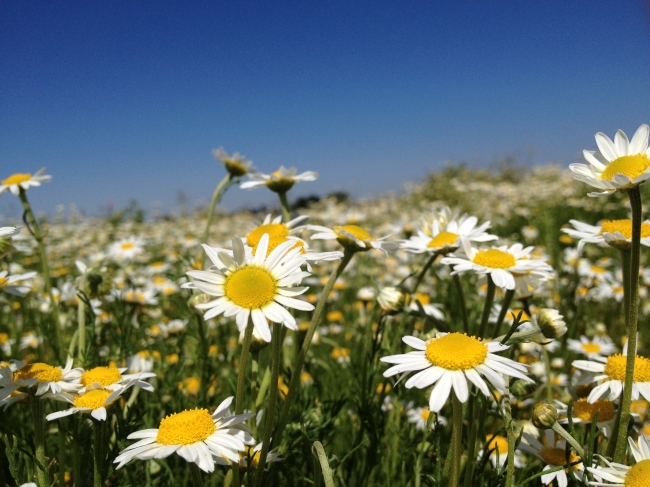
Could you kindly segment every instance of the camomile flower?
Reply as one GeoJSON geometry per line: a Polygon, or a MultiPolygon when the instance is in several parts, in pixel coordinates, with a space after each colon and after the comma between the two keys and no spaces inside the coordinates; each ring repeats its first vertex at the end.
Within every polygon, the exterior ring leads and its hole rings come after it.
{"type": "Polygon", "coordinates": [[[486,396],[490,397],[490,390],[484,378],[488,380],[498,392],[503,394],[505,390],[505,382],[503,375],[531,381],[525,374],[526,366],[495,354],[510,348],[497,342],[484,342],[476,338],[459,333],[440,333],[425,342],[413,336],[403,336],[403,342],[417,350],[409,353],[389,356],[381,358],[383,362],[395,364],[384,372],[385,378],[398,374],[420,371],[406,381],[405,387],[423,389],[436,384],[430,395],[429,408],[433,413],[440,411],[448,398],[452,388],[460,402],[466,402],[469,395],[468,380],[473,384],[486,396]]]}
{"type": "Polygon", "coordinates": [[[327,227],[316,225],[308,225],[308,229],[318,232],[309,237],[314,240],[318,239],[331,240],[336,239],[343,247],[352,249],[358,251],[366,251],[374,248],[385,252],[388,250],[395,250],[399,247],[397,242],[384,241],[391,236],[389,235],[384,237],[378,238],[373,237],[370,233],[360,226],[354,225],[335,226],[331,229],[327,227]]]}
{"type": "Polygon", "coordinates": [[[650,129],[647,124],[642,124],[636,132],[630,142],[623,130],[618,130],[613,141],[607,136],[599,131],[595,137],[599,151],[583,151],[583,155],[589,164],[570,164],[569,169],[574,173],[573,177],[601,190],[601,193],[595,192],[589,193],[589,196],[601,196],[613,193],[618,190],[624,190],[635,187],[650,178],[650,152],[648,148],[648,140],[650,129]]]}
{"type": "Polygon", "coordinates": [[[223,164],[229,174],[233,177],[240,177],[245,175],[254,169],[252,161],[248,161],[246,157],[237,152],[231,155],[226,152],[223,147],[220,147],[212,151],[212,155],[223,164]]]}
{"type": "MultiPolygon", "coordinates": [[[[305,257],[306,261],[306,268],[310,273],[312,269],[308,262],[331,261],[339,260],[343,257],[343,253],[339,251],[317,252],[310,249],[309,245],[303,240],[297,237],[289,236],[285,237],[270,237],[269,239],[267,251],[267,256],[280,244],[290,241],[294,242],[293,248],[298,248],[305,257]]],[[[258,244],[253,247],[245,247],[246,253],[254,256],[257,252],[258,244]]]]}
{"type": "MultiPolygon", "coordinates": [[[[420,431],[425,431],[431,414],[431,411],[427,408],[409,406],[406,412],[408,422],[415,425],[416,429],[420,431]]],[[[435,414],[430,426],[430,429],[435,429],[439,425],[446,426],[448,423],[446,419],[438,414],[435,414]]]]}
{"type": "MultiPolygon", "coordinates": [[[[597,426],[607,438],[611,431],[610,427],[613,423],[615,419],[615,406],[613,402],[605,399],[599,399],[591,404],[586,398],[580,398],[572,402],[572,421],[574,424],[585,423],[589,426],[598,413],[598,419],[597,426]]],[[[558,422],[562,424],[568,424],[568,406],[560,401],[556,401],[558,416],[558,422]]]]}
{"type": "Polygon", "coordinates": [[[442,258],[441,263],[455,266],[452,275],[461,273],[471,270],[480,275],[490,275],[497,286],[504,289],[512,290],[516,288],[515,276],[523,276],[540,275],[545,278],[552,270],[548,264],[542,260],[533,259],[529,257],[534,247],[523,247],[519,242],[509,247],[503,246],[480,250],[473,248],[468,239],[461,237],[461,244],[466,257],[453,256],[442,258]]]}
{"type": "Polygon", "coordinates": [[[132,386],[139,387],[150,392],[154,391],[154,387],[144,380],[156,377],[156,374],[151,372],[141,372],[133,374],[123,374],[129,369],[113,367],[100,366],[84,371],[79,378],[79,382],[82,386],[78,393],[81,394],[94,389],[104,389],[110,391],[114,391],[120,389],[125,389],[132,386]]]}
{"type": "MultiPolygon", "coordinates": [[[[622,392],[625,379],[627,356],[620,354],[615,354],[608,357],[597,356],[590,360],[577,360],[572,363],[573,367],[590,372],[593,377],[586,382],[600,382],[592,390],[587,398],[591,404],[603,396],[612,401],[618,398],[622,392]]],[[[650,359],[636,354],[634,366],[632,393],[632,400],[638,399],[640,393],[645,399],[650,400],[650,359]]]]}
{"type": "MultiPolygon", "coordinates": [[[[629,218],[620,220],[604,220],[598,225],[594,226],[575,220],[569,220],[575,229],[565,228],[561,230],[574,238],[579,239],[578,246],[578,252],[581,253],[585,243],[596,243],[601,245],[605,243],[618,248],[631,245],[632,231],[632,221],[629,218]]],[[[645,220],[641,226],[641,244],[650,247],[650,220],[645,220]]]]}
{"type": "Polygon", "coordinates": [[[589,359],[593,359],[604,356],[608,356],[614,353],[616,348],[614,344],[609,337],[596,336],[592,339],[587,338],[586,336],[582,335],[579,340],[571,339],[567,339],[569,350],[586,355],[589,359]]]}
{"type": "MultiPolygon", "coordinates": [[[[557,467],[580,461],[580,459],[572,450],[569,455],[569,462],[567,462],[566,455],[566,442],[562,440],[555,441],[555,434],[550,428],[545,431],[545,446],[534,437],[527,433],[523,433],[523,439],[518,448],[537,457],[545,463],[543,471],[551,470],[557,467]]],[[[570,467],[574,474],[578,479],[582,479],[584,468],[581,462],[565,469],[552,472],[542,475],[541,480],[543,484],[548,485],[555,481],[558,487],[567,487],[568,483],[567,471],[570,467]]]]}
{"type": "Polygon", "coordinates": [[[43,168],[33,175],[29,173],[16,173],[1,181],[0,182],[0,195],[5,191],[9,191],[13,194],[17,196],[19,195],[21,191],[26,191],[30,187],[35,186],[39,186],[44,182],[49,182],[52,176],[42,174],[47,170],[43,168]]]}
{"type": "Polygon", "coordinates": [[[15,361],[15,371],[8,367],[0,368],[0,400],[4,399],[15,391],[26,392],[36,386],[34,393],[37,397],[47,393],[58,394],[63,392],[74,393],[83,386],[78,382],[83,370],[79,368],[72,368],[73,359],[69,357],[64,368],[53,366],[43,363],[37,363],[25,364],[19,361],[15,361]]]}
{"type": "MultiPolygon", "coordinates": [[[[503,468],[508,458],[508,443],[507,438],[499,435],[488,435],[486,438],[487,445],[485,447],[489,453],[489,459],[495,469],[498,465],[503,468]]],[[[514,465],[518,468],[523,468],[525,464],[523,457],[519,451],[515,449],[514,458],[514,465]]],[[[482,448],[478,453],[478,457],[479,461],[483,457],[484,451],[482,448]]]]}
{"type": "MultiPolygon", "coordinates": [[[[254,468],[257,468],[259,464],[259,460],[261,456],[261,451],[264,444],[259,443],[253,447],[247,446],[245,452],[239,452],[240,458],[239,464],[241,468],[247,468],[249,464],[254,468]]],[[[280,455],[278,451],[279,447],[268,451],[265,464],[266,463],[276,462],[284,460],[280,455]]]]}
{"type": "Polygon", "coordinates": [[[636,462],[632,467],[621,464],[612,462],[602,457],[599,458],[608,466],[588,467],[587,470],[598,480],[589,482],[591,486],[604,486],[621,485],[629,487],[644,487],[650,484],[650,440],[643,436],[639,436],[638,445],[629,437],[628,440],[630,450],[636,462]],[[604,480],[608,482],[601,482],[604,480]]]}
{"type": "Polygon", "coordinates": [[[144,253],[144,241],[138,237],[134,236],[130,236],[130,237],[122,239],[111,244],[108,249],[108,255],[113,259],[119,261],[125,261],[132,260],[144,253]]]}
{"type": "Polygon", "coordinates": [[[14,274],[8,277],[8,271],[6,270],[0,272],[0,291],[19,296],[23,296],[31,290],[31,285],[23,282],[32,278],[38,274],[34,271],[21,274],[14,274]]]}
{"type": "Polygon", "coordinates": [[[444,306],[441,304],[432,304],[429,295],[422,293],[416,293],[410,296],[410,301],[408,305],[409,310],[418,314],[420,310],[418,303],[419,302],[425,314],[437,320],[444,321],[445,317],[444,312],[440,309],[444,306]]]}
{"type": "Polygon", "coordinates": [[[144,460],[166,458],[175,452],[188,462],[193,462],[202,470],[209,473],[214,471],[214,464],[226,465],[240,461],[240,452],[246,451],[246,445],[255,444],[245,421],[254,416],[253,412],[233,416],[229,414],[229,407],[234,397],[229,397],[218,406],[212,415],[205,409],[187,410],[169,415],[162,419],[158,429],[147,429],[133,433],[127,438],[140,440],[124,449],[114,461],[119,469],[134,458],[144,460]]]}
{"type": "Polygon", "coordinates": [[[271,332],[267,319],[275,323],[280,323],[295,331],[298,327],[295,319],[284,307],[288,307],[309,312],[314,309],[314,305],[294,298],[307,291],[308,287],[295,287],[310,274],[300,270],[306,259],[299,249],[293,248],[295,242],[289,241],[281,244],[267,255],[269,235],[265,234],[261,237],[256,254],[252,256],[246,256],[243,242],[237,236],[232,239],[233,257],[222,250],[203,245],[205,251],[214,265],[210,271],[188,271],[187,275],[196,280],[182,285],[186,288],[194,288],[217,298],[206,303],[197,304],[196,308],[205,310],[204,319],[208,320],[223,313],[225,317],[234,316],[239,329],[245,329],[250,317],[257,331],[267,343],[271,341],[271,332]]]}
{"type": "Polygon", "coordinates": [[[246,181],[239,186],[243,189],[251,189],[260,186],[267,186],[271,191],[279,193],[286,193],[296,182],[309,181],[313,181],[317,179],[318,173],[312,171],[308,171],[297,175],[297,169],[294,167],[287,169],[282,165],[279,170],[267,175],[262,173],[253,173],[249,174],[250,181],[246,181]]]}
{"type": "Polygon", "coordinates": [[[282,222],[282,216],[272,217],[272,214],[267,214],[261,225],[257,226],[246,235],[245,242],[249,247],[254,248],[258,245],[263,235],[268,234],[270,239],[282,237],[288,237],[305,228],[303,225],[310,217],[303,215],[295,218],[286,223],[282,222]]]}
{"type": "MultiPolygon", "coordinates": [[[[67,393],[53,394],[52,397],[57,400],[69,402],[73,407],[52,413],[46,416],[47,421],[51,421],[77,413],[89,414],[95,419],[99,421],[105,421],[107,417],[107,408],[111,406],[126,390],[134,384],[128,383],[123,387],[119,387],[112,390],[108,389],[98,388],[87,390],[83,392],[79,391],[76,395],[67,393]]],[[[138,379],[133,379],[131,382],[135,383],[138,379]]]]}

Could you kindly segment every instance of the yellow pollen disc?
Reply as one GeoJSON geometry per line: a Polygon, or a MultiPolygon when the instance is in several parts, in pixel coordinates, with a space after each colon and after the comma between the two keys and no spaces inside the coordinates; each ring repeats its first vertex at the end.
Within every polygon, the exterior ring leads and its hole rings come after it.
{"type": "Polygon", "coordinates": [[[600,422],[612,420],[615,414],[614,405],[610,400],[598,400],[592,404],[585,398],[581,398],[574,402],[573,407],[573,416],[578,418],[586,422],[591,422],[593,419],[596,413],[598,413],[598,421],[600,422]]]}
{"type": "Polygon", "coordinates": [[[276,285],[273,276],[266,270],[262,268],[248,267],[236,271],[227,277],[224,287],[226,297],[235,304],[243,308],[250,309],[257,309],[267,306],[273,299],[276,292],[276,285]]]}
{"type": "Polygon", "coordinates": [[[650,487],[650,458],[637,463],[628,470],[625,479],[624,485],[627,487],[650,487]]]}
{"type": "Polygon", "coordinates": [[[121,249],[124,250],[128,250],[134,247],[135,244],[132,242],[126,242],[121,244],[121,249]]]}
{"type": "Polygon", "coordinates": [[[431,413],[429,409],[423,409],[420,415],[423,420],[428,421],[428,419],[431,413]]]}
{"type": "Polygon", "coordinates": [[[599,353],[602,349],[602,347],[598,344],[593,342],[589,342],[587,343],[583,343],[581,344],[581,348],[588,354],[594,354],[599,353]]]}
{"type": "Polygon", "coordinates": [[[4,344],[8,342],[9,338],[9,335],[6,333],[0,333],[0,344],[4,344]]]}
{"type": "Polygon", "coordinates": [[[8,281],[8,279],[4,277],[0,277],[0,288],[5,287],[7,285],[8,281]]]}
{"type": "Polygon", "coordinates": [[[95,389],[90,391],[89,391],[82,395],[78,396],[74,399],[74,406],[80,408],[90,408],[94,410],[105,406],[105,401],[112,392],[102,389],[95,389]]]}
{"type": "Polygon", "coordinates": [[[58,367],[53,367],[44,363],[32,363],[34,364],[27,365],[14,374],[14,380],[22,379],[23,380],[35,378],[40,382],[56,382],[61,380],[63,376],[61,369],[58,367]]]}
{"type": "Polygon", "coordinates": [[[540,450],[540,455],[545,462],[549,465],[562,466],[568,463],[572,463],[579,460],[576,454],[572,452],[570,453],[569,462],[567,462],[565,449],[553,447],[543,447],[541,451],[540,450]]]}
{"type": "Polygon", "coordinates": [[[443,231],[434,237],[427,245],[428,248],[440,248],[446,245],[450,246],[455,245],[459,235],[447,231],[443,231]]]}
{"type": "Polygon", "coordinates": [[[422,305],[426,305],[430,304],[430,298],[428,295],[421,293],[417,293],[416,291],[415,296],[418,300],[419,300],[422,305]]]}
{"type": "Polygon", "coordinates": [[[650,403],[648,401],[641,399],[637,400],[632,400],[630,408],[631,412],[639,414],[640,416],[645,415],[647,411],[650,407],[650,403]]]}
{"type": "Polygon", "coordinates": [[[623,174],[633,180],[645,172],[650,166],[650,160],[646,154],[638,154],[634,155],[622,156],[610,162],[605,168],[600,177],[601,180],[605,180],[612,181],[617,174],[623,174]]]}
{"type": "MultiPolygon", "coordinates": [[[[632,221],[629,219],[622,220],[602,221],[600,234],[618,232],[623,235],[627,239],[631,239],[632,235],[632,221]]],[[[650,237],[650,223],[642,223],[641,228],[641,238],[645,238],[650,237]]]]}
{"type": "MultiPolygon", "coordinates": [[[[286,236],[279,236],[277,237],[270,237],[269,239],[267,253],[267,258],[273,250],[281,244],[289,240],[286,236]]],[[[300,240],[295,240],[295,244],[289,250],[297,248],[301,248],[301,253],[306,253],[304,247],[304,242],[300,240]]],[[[256,255],[258,244],[253,246],[252,255],[256,255]]]]}
{"type": "Polygon", "coordinates": [[[7,186],[14,185],[22,183],[31,179],[31,174],[27,173],[16,173],[3,180],[2,183],[3,186],[7,186]]]}
{"type": "Polygon", "coordinates": [[[207,409],[195,409],[172,414],[166,417],[161,421],[156,440],[157,444],[168,445],[188,445],[203,441],[212,435],[217,429],[212,418],[207,409]]]}
{"type": "MultiPolygon", "coordinates": [[[[612,379],[616,380],[625,381],[625,373],[627,357],[619,354],[608,357],[605,367],[604,373],[612,379]]],[[[635,359],[634,368],[634,373],[633,382],[650,382],[650,359],[637,355],[635,359]]]]}
{"type": "Polygon", "coordinates": [[[516,263],[515,258],[512,254],[496,249],[488,249],[490,250],[478,251],[473,260],[474,263],[480,265],[491,268],[500,269],[505,269],[514,267],[516,263]]]}
{"type": "Polygon", "coordinates": [[[473,368],[485,361],[488,351],[487,346],[477,339],[460,333],[450,333],[442,337],[429,340],[426,345],[425,355],[432,365],[440,367],[449,370],[465,370],[473,368]]]}
{"type": "Polygon", "coordinates": [[[122,379],[122,376],[118,369],[114,367],[107,367],[99,366],[84,372],[80,378],[80,382],[83,386],[88,387],[95,383],[97,383],[104,387],[111,385],[118,382],[122,379]]]}
{"type": "Polygon", "coordinates": [[[344,239],[348,238],[345,234],[340,232],[344,231],[352,235],[356,238],[361,241],[372,240],[371,235],[367,231],[360,227],[356,225],[344,225],[342,226],[335,226],[333,229],[339,238],[344,239]]]}
{"type": "Polygon", "coordinates": [[[283,223],[271,223],[267,224],[261,225],[250,232],[246,238],[247,244],[252,247],[256,247],[264,234],[268,234],[270,239],[277,237],[287,237],[289,234],[289,228],[283,223]]]}
{"type": "MultiPolygon", "coordinates": [[[[489,451],[495,450],[492,454],[496,455],[497,453],[501,456],[506,455],[508,451],[508,447],[507,438],[497,435],[489,442],[486,448],[489,451]]],[[[486,436],[486,441],[491,440],[489,439],[493,436],[492,435],[486,436]]]]}

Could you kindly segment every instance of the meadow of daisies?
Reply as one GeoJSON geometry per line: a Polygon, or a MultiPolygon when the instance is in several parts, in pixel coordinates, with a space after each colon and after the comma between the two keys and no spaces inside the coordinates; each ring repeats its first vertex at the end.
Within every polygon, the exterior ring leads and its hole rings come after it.
{"type": "Polygon", "coordinates": [[[0,220],[0,486],[65,486],[475,486],[601,485],[650,486],[650,312],[649,223],[643,203],[650,201],[649,127],[643,124],[633,136],[596,134],[594,147],[584,150],[584,163],[526,169],[511,167],[486,171],[451,165],[399,195],[382,195],[355,204],[339,194],[296,208],[291,188],[309,184],[318,192],[318,173],[283,168],[267,175],[242,156],[215,149],[215,189],[209,207],[185,217],[140,219],[121,213],[107,218],[55,215],[46,208],[32,208],[29,197],[44,184],[57,184],[46,171],[1,174],[0,198],[17,198],[24,210],[22,221],[0,220]],[[267,213],[219,213],[218,203],[227,191],[271,191],[278,196],[276,209],[267,213]]]}

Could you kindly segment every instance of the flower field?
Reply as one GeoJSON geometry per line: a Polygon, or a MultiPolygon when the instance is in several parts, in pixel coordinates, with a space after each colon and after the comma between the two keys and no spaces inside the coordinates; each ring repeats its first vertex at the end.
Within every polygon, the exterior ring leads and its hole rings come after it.
{"type": "Polygon", "coordinates": [[[594,147],[584,152],[586,164],[483,170],[451,165],[399,194],[380,195],[357,203],[337,194],[298,208],[292,196],[293,185],[310,185],[318,193],[318,174],[283,168],[269,174],[257,171],[245,157],[216,149],[215,189],[210,206],[189,216],[144,220],[115,214],[110,218],[44,218],[28,199],[43,184],[57,184],[46,172],[1,174],[0,198],[19,198],[24,212],[22,222],[0,221],[0,485],[75,486],[470,486],[603,485],[650,486],[650,272],[646,248],[650,243],[650,221],[646,222],[650,168],[647,124],[629,138],[619,130],[613,140],[599,132],[594,147]],[[214,209],[227,191],[271,191],[279,195],[274,212],[220,214],[214,209]]]}

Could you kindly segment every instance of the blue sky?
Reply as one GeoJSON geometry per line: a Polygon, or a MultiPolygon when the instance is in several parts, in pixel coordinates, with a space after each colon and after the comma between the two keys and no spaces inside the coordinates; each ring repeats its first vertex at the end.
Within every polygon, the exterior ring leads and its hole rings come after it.
{"type": "MultiPolygon", "coordinates": [[[[619,127],[631,135],[641,123],[650,123],[650,11],[646,1],[455,2],[303,1],[290,2],[126,2],[2,2],[0,9],[0,179],[16,172],[33,172],[46,165],[53,182],[29,192],[36,209],[52,212],[56,204],[75,203],[88,214],[98,214],[110,203],[119,208],[135,197],[146,210],[159,200],[167,211],[177,206],[177,193],[183,190],[190,204],[207,201],[224,172],[209,153],[218,146],[247,155],[262,172],[271,172],[282,164],[321,173],[318,182],[298,184],[291,196],[342,190],[359,197],[398,188],[406,181],[416,181],[448,161],[465,161],[478,167],[513,153],[529,164],[574,162],[584,148],[595,148],[593,135],[600,130],[612,136],[619,127]]],[[[230,209],[276,201],[263,189],[248,191],[232,188],[223,202],[230,209]]],[[[18,201],[11,195],[1,195],[0,214],[15,213],[18,201]]]]}

